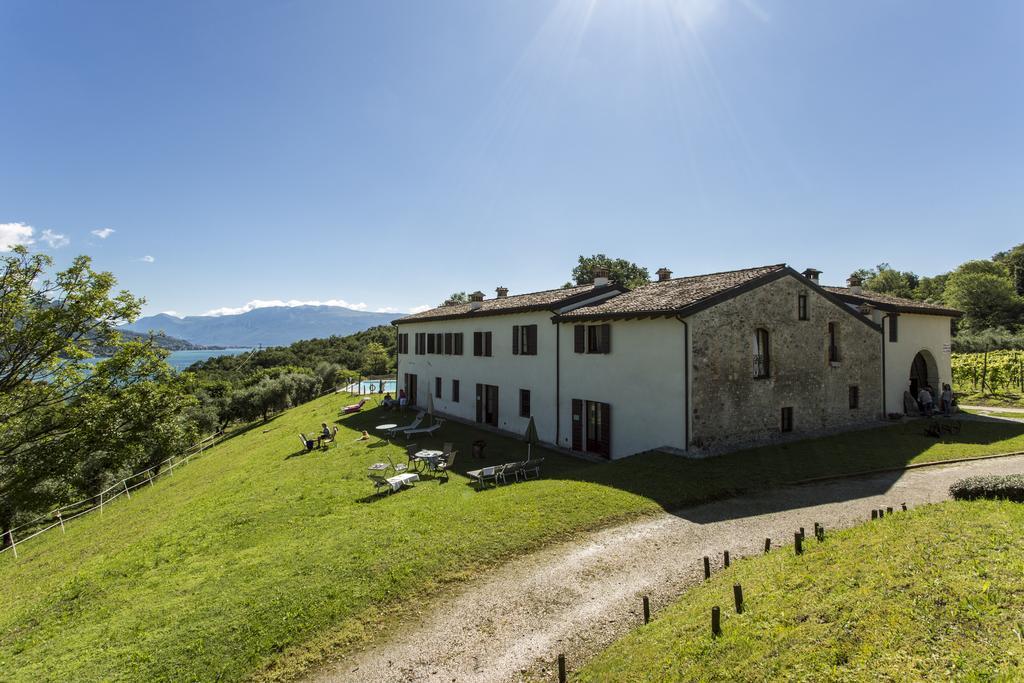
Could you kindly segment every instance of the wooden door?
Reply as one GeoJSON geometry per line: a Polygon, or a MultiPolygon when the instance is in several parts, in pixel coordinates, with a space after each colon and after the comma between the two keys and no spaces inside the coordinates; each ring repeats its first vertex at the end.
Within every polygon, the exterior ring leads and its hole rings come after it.
{"type": "Polygon", "coordinates": [[[499,405],[498,398],[499,394],[497,386],[489,385],[485,385],[485,403],[484,410],[485,423],[498,427],[499,405]]]}

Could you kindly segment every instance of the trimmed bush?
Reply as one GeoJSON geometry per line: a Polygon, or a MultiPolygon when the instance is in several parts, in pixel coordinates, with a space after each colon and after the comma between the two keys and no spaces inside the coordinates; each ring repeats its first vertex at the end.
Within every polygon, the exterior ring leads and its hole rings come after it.
{"type": "Polygon", "coordinates": [[[996,499],[1024,502],[1024,474],[1014,474],[1010,475],[994,475],[969,477],[955,482],[950,488],[950,495],[957,500],[996,499]]]}

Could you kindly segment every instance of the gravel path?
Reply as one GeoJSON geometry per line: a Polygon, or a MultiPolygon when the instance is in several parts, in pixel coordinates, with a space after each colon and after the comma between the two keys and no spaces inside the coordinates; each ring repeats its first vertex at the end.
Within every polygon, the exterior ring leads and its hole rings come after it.
{"type": "Polygon", "coordinates": [[[708,554],[719,567],[724,549],[734,558],[762,552],[765,537],[772,537],[773,545],[792,544],[793,532],[803,525],[811,535],[815,521],[830,529],[848,527],[868,520],[872,508],[914,506],[946,499],[950,483],[967,475],[1024,472],[1024,455],[781,488],[680,510],[590,534],[579,540],[551,547],[515,560],[467,584],[426,610],[422,621],[314,674],[308,680],[319,683],[331,681],[454,681],[501,682],[554,676],[552,663],[558,653],[565,653],[572,669],[640,623],[640,595],[649,595],[654,613],[703,578],[702,557],[708,554]]]}

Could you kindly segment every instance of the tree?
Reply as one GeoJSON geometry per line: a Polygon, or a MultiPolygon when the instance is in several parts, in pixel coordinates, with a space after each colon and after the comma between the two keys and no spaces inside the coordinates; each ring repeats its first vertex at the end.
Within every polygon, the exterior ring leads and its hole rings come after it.
{"type": "Polygon", "coordinates": [[[112,294],[116,281],[111,273],[93,271],[89,257],[78,256],[67,269],[50,276],[51,258],[31,253],[23,247],[17,247],[0,261],[0,489],[0,526],[7,531],[19,513],[29,513],[66,499],[79,488],[85,471],[108,472],[144,461],[155,440],[150,436],[166,429],[179,435],[187,435],[186,424],[178,431],[168,428],[167,420],[181,420],[180,411],[192,403],[182,377],[178,381],[151,339],[124,343],[115,325],[136,318],[143,302],[126,292],[112,294]],[[103,346],[114,353],[109,360],[89,365],[90,349],[103,346]]]}
{"type": "Polygon", "coordinates": [[[976,330],[1013,324],[1020,314],[1021,302],[1011,281],[1001,266],[992,262],[970,261],[961,266],[948,277],[944,291],[944,297],[947,304],[965,313],[964,326],[970,329],[976,330]]]}
{"type": "Polygon", "coordinates": [[[388,370],[390,359],[387,350],[380,343],[370,342],[366,347],[363,356],[363,362],[361,368],[363,374],[372,376],[385,374],[388,370]]]}
{"type": "Polygon", "coordinates": [[[624,259],[613,259],[603,254],[596,254],[588,257],[580,255],[577,266],[573,268],[572,279],[578,285],[591,284],[594,279],[593,273],[598,268],[603,268],[608,271],[610,280],[630,288],[634,288],[646,284],[651,280],[647,269],[624,259]]]}
{"type": "Polygon", "coordinates": [[[864,288],[874,292],[905,298],[914,298],[916,289],[919,283],[919,278],[915,273],[908,271],[898,271],[894,269],[887,263],[881,263],[874,269],[861,269],[852,274],[861,277],[864,288]]]}
{"type": "Polygon", "coordinates": [[[464,292],[456,292],[452,294],[440,304],[441,307],[466,303],[469,301],[467,293],[463,291],[464,292]]]}
{"type": "Polygon", "coordinates": [[[1000,252],[994,255],[992,260],[1003,265],[1014,284],[1016,292],[1019,296],[1024,296],[1024,242],[1005,252],[1000,252]]]}

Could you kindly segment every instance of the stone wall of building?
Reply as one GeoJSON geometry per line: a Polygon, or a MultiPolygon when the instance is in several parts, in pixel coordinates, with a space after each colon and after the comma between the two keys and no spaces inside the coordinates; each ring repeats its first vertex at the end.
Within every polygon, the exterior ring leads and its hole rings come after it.
{"type": "Polygon", "coordinates": [[[792,433],[805,436],[851,428],[882,419],[881,334],[796,277],[786,276],[691,316],[691,449],[712,452],[744,444],[763,443],[790,436],[781,432],[783,408],[792,407],[792,433]],[[759,327],[769,332],[769,369],[767,378],[754,378],[755,334],[759,327]],[[840,361],[829,362],[829,322],[835,325],[840,361]],[[807,320],[799,320],[799,295],[807,295],[807,320]],[[850,387],[857,387],[857,407],[851,408],[850,387]]]}

